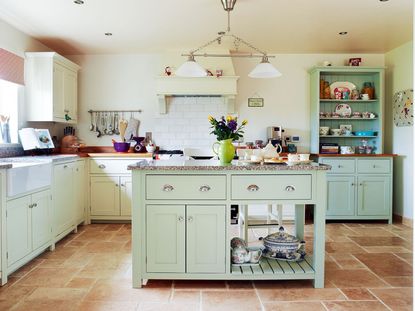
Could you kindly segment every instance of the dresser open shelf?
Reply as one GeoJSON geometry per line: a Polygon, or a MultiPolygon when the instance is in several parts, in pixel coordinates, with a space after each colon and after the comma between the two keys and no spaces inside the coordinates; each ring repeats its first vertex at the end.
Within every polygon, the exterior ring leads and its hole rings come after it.
{"type": "Polygon", "coordinates": [[[368,144],[374,147],[374,152],[378,154],[383,153],[383,122],[384,100],[384,68],[380,67],[353,67],[343,66],[341,67],[315,67],[310,70],[311,92],[311,144],[310,148],[312,153],[320,153],[320,144],[325,143],[336,143],[340,146],[351,146],[355,147],[361,144],[362,139],[368,140],[368,144]],[[320,98],[320,82],[321,78],[330,84],[337,82],[352,82],[360,92],[365,82],[369,82],[374,86],[375,92],[375,98],[370,100],[334,99],[324,99],[320,98]],[[343,117],[337,118],[327,117],[320,117],[320,112],[329,113],[334,112],[337,104],[346,104],[350,106],[352,112],[370,112],[375,114],[376,118],[357,118],[343,117]],[[319,129],[321,126],[336,129],[340,128],[340,125],[352,125],[352,132],[359,131],[373,131],[377,132],[377,136],[349,136],[319,135],[319,129]]]}

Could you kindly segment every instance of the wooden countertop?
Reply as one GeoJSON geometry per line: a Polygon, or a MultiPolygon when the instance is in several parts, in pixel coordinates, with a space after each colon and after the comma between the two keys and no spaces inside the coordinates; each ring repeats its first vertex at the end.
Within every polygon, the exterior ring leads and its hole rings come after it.
{"type": "Polygon", "coordinates": [[[124,153],[120,152],[115,152],[109,153],[111,152],[106,152],[104,153],[88,153],[88,156],[91,157],[116,157],[129,158],[127,157],[134,158],[152,158],[153,153],[136,153],[128,152],[124,153]]]}

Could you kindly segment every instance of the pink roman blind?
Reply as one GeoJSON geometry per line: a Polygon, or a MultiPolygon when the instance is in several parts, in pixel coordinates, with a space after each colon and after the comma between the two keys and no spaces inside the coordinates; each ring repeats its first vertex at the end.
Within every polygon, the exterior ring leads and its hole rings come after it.
{"type": "Polygon", "coordinates": [[[24,85],[24,59],[10,52],[0,48],[0,79],[19,84],[24,85]]]}

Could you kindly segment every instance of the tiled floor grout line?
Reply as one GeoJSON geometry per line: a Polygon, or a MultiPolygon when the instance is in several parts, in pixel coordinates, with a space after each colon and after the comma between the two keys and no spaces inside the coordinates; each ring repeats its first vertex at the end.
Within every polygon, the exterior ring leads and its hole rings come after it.
{"type": "Polygon", "coordinates": [[[379,299],[377,300],[381,302],[379,303],[381,303],[389,310],[393,311],[390,307],[383,302],[378,296],[374,294],[370,288],[367,288],[368,291],[377,299],[379,299]]]}
{"type": "Polygon", "coordinates": [[[252,285],[255,293],[260,303],[261,309],[263,311],[265,311],[265,307],[260,296],[258,292],[258,289],[256,287],[255,282],[252,282],[252,285]]]}

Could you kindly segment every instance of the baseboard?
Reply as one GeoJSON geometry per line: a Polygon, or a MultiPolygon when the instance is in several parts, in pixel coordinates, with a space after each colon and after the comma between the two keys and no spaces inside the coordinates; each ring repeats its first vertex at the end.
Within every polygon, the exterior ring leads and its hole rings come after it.
{"type": "Polygon", "coordinates": [[[393,214],[393,222],[396,223],[401,223],[412,228],[413,228],[413,219],[401,216],[402,215],[393,214]]]}

